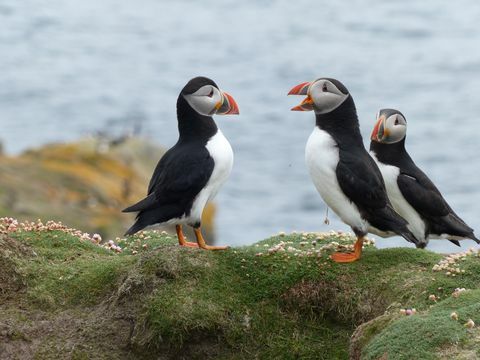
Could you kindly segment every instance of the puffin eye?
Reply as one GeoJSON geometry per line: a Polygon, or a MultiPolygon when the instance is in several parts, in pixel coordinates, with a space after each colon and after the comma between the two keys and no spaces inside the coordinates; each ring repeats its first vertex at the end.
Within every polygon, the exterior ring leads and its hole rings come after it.
{"type": "Polygon", "coordinates": [[[327,92],[328,91],[327,86],[327,84],[325,83],[323,83],[322,90],[323,92],[327,92]]]}
{"type": "Polygon", "coordinates": [[[207,96],[211,98],[213,97],[214,92],[213,87],[210,92],[207,96]]]}
{"type": "Polygon", "coordinates": [[[399,123],[399,121],[397,117],[395,120],[395,123],[393,124],[398,125],[399,123]]]}

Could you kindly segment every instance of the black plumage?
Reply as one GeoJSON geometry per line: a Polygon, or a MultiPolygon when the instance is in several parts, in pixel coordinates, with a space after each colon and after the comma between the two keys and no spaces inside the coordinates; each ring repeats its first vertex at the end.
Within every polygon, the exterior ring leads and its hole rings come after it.
{"type": "MultiPolygon", "coordinates": [[[[379,142],[372,139],[370,146],[370,150],[376,155],[378,161],[384,164],[394,166],[400,170],[397,179],[398,187],[405,200],[418,212],[425,224],[425,237],[446,235],[453,237],[450,241],[455,244],[460,245],[455,237],[462,238],[468,238],[480,243],[479,239],[474,235],[474,231],[455,213],[434,184],[424,172],[417,166],[408,153],[405,147],[405,136],[400,141],[388,144],[379,142]]],[[[395,113],[399,113],[398,111],[390,109],[381,110],[387,117],[395,113]]]]}
{"type": "MultiPolygon", "coordinates": [[[[359,127],[358,117],[353,99],[349,93],[346,100],[333,111],[323,114],[316,114],[316,126],[330,134],[337,144],[339,151],[339,159],[336,169],[336,175],[340,186],[345,195],[356,205],[364,219],[375,228],[387,233],[395,233],[414,243],[418,242],[414,235],[408,230],[406,221],[395,212],[387,196],[384,182],[377,165],[365,149],[359,127]]],[[[333,79],[328,79],[333,83],[344,93],[348,93],[341,83],[333,79]]],[[[352,228],[358,236],[364,236],[368,232],[357,228],[352,228]]]]}
{"type": "MultiPolygon", "coordinates": [[[[183,96],[194,92],[204,85],[218,86],[211,80],[203,77],[198,77],[191,80],[182,90],[177,101],[177,114],[179,134],[179,138],[176,144],[164,154],[157,165],[149,184],[147,197],[135,204],[123,210],[123,212],[138,212],[134,225],[125,234],[131,235],[150,225],[163,223],[176,218],[189,217],[194,200],[207,183],[214,169],[214,161],[205,146],[210,139],[219,131],[212,117],[200,114],[191,107],[183,96]]],[[[190,226],[199,227],[199,223],[189,224],[190,226]]]]}

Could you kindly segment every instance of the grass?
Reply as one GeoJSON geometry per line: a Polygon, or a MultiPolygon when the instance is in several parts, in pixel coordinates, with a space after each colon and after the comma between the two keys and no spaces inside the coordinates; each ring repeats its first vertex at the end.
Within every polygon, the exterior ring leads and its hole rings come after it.
{"type": "MultiPolygon", "coordinates": [[[[459,265],[466,271],[456,278],[432,269],[443,257],[432,252],[403,248],[378,250],[368,246],[361,261],[350,264],[334,264],[327,258],[336,242],[347,246],[353,240],[345,235],[292,234],[272,237],[251,246],[236,248],[223,252],[211,252],[179,247],[173,237],[165,233],[146,233],[118,242],[124,250],[119,254],[60,231],[12,232],[0,238],[0,262],[10,274],[17,275],[16,286],[3,286],[5,292],[0,291],[0,320],[8,319],[7,339],[9,344],[21,344],[36,358],[47,358],[61,349],[66,358],[149,358],[162,355],[170,358],[263,359],[342,359],[353,358],[378,359],[387,354],[389,359],[428,359],[478,353],[478,336],[476,329],[467,329],[462,325],[469,319],[480,323],[480,268],[478,256],[469,256],[459,265]],[[400,308],[416,308],[418,314],[411,316],[400,315],[400,308]],[[458,286],[470,289],[455,298],[450,295],[458,286]],[[449,318],[452,311],[458,312],[458,322],[449,318]],[[24,340],[36,336],[41,340],[34,343],[24,340]],[[429,299],[430,293],[437,296],[436,303],[429,299]]],[[[0,275],[0,285],[8,280],[0,275]]]]}
{"type": "MultiPolygon", "coordinates": [[[[468,329],[463,325],[470,319],[479,324],[480,319],[480,290],[471,290],[461,294],[458,299],[451,297],[433,306],[427,311],[417,316],[404,317],[388,325],[365,349],[365,359],[377,359],[385,353],[394,354],[393,359],[410,359],[414,358],[429,359],[438,359],[440,354],[436,350],[446,346],[460,346],[476,341],[477,331],[468,329]],[[451,319],[451,314],[454,310],[459,316],[458,320],[451,319]]],[[[475,353],[480,354],[478,346],[475,353]]]]}

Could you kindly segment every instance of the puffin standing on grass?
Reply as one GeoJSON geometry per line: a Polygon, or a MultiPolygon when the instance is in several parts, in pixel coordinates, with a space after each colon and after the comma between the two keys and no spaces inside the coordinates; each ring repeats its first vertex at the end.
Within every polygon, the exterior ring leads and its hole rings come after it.
{"type": "Polygon", "coordinates": [[[359,128],[359,124],[353,99],[346,88],[340,81],[329,78],[321,78],[312,82],[307,82],[297,85],[290,91],[288,95],[307,95],[301,104],[293,108],[294,111],[315,111],[316,125],[308,140],[305,153],[306,163],[315,186],[325,202],[341,219],[345,223],[351,227],[357,237],[353,253],[335,253],[330,257],[336,262],[352,262],[358,260],[361,256],[364,236],[369,232],[385,237],[397,234],[415,244],[419,242],[407,227],[407,222],[395,212],[388,199],[382,176],[377,166],[364,147],[359,128]]]}
{"type": "Polygon", "coordinates": [[[471,239],[480,244],[479,239],[475,237],[473,230],[453,211],[434,184],[422,170],[418,168],[405,149],[405,142],[407,126],[406,119],[400,111],[392,109],[383,109],[378,112],[376,123],[371,136],[370,153],[377,163],[385,182],[388,195],[396,211],[408,221],[408,227],[419,241],[417,247],[424,248],[428,243],[429,239],[447,239],[460,247],[458,240],[465,239],[471,239]]]}
{"type": "Polygon", "coordinates": [[[138,212],[135,223],[124,235],[132,235],[148,226],[158,224],[174,224],[180,246],[197,247],[208,250],[220,250],[228,248],[224,246],[210,246],[206,244],[201,232],[201,216],[206,203],[214,197],[229,176],[233,163],[233,152],[229,142],[218,128],[211,115],[239,114],[238,106],[232,96],[220,90],[214,81],[205,77],[197,77],[190,80],[181,91],[177,101],[177,111],[179,138],[176,144],[166,152],[157,165],[149,184],[147,197],[135,204],[123,210],[123,212],[138,212]],[[193,227],[197,243],[187,242],[182,231],[182,225],[188,225],[193,227]]]}

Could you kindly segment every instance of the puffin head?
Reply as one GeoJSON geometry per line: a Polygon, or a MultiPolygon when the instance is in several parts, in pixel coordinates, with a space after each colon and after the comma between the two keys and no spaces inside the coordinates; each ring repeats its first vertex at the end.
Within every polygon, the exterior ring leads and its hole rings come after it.
{"type": "Polygon", "coordinates": [[[399,142],[404,139],[406,135],[407,125],[406,120],[404,116],[400,111],[393,109],[381,109],[377,115],[376,123],[372,132],[370,140],[385,144],[391,144],[399,142]]]}
{"type": "Polygon", "coordinates": [[[239,114],[239,109],[237,104],[231,95],[219,89],[214,81],[205,77],[195,77],[188,82],[182,90],[180,96],[183,96],[192,109],[201,115],[210,116],[217,114],[221,115],[230,114],[239,114]]]}
{"type": "Polygon", "coordinates": [[[345,86],[338,80],[330,78],[320,78],[314,81],[302,83],[291,89],[288,95],[306,95],[306,98],[298,105],[290,109],[293,111],[309,111],[314,110],[316,114],[323,114],[331,112],[337,108],[349,97],[349,93],[345,86]]]}

